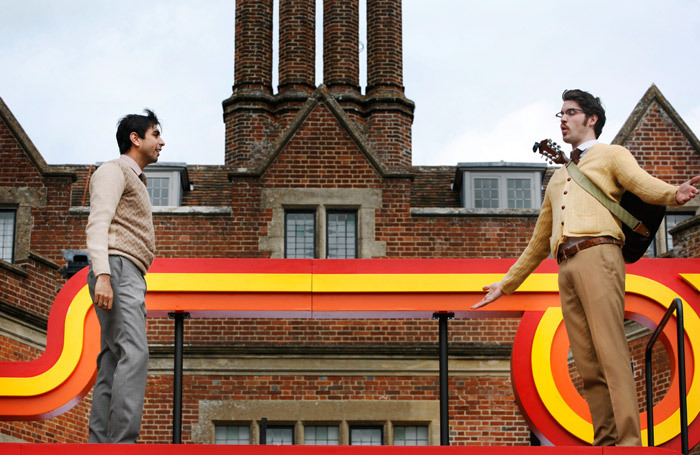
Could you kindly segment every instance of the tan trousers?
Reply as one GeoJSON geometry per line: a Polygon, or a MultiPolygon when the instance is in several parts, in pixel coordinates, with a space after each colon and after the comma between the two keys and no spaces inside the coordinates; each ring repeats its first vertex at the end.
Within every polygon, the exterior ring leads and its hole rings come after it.
{"type": "Polygon", "coordinates": [[[620,246],[605,244],[589,248],[562,262],[559,266],[559,286],[563,315],[577,369],[583,380],[585,395],[591,412],[594,429],[594,445],[641,446],[641,440],[638,405],[635,385],[628,346],[624,328],[625,268],[620,246]]]}

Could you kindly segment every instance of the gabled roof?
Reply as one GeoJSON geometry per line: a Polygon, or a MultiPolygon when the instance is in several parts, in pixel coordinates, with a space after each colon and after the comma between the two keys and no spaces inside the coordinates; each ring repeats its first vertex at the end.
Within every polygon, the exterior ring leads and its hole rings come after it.
{"type": "Polygon", "coordinates": [[[633,110],[625,123],[613,140],[611,144],[623,145],[627,140],[646,113],[650,105],[655,102],[665,111],[699,155],[700,153],[700,142],[696,136],[676,111],[666,99],[656,85],[652,84],[633,110]]]}
{"type": "Polygon", "coordinates": [[[398,168],[388,167],[383,164],[356,125],[345,112],[333,95],[331,95],[325,85],[321,84],[306,101],[298,113],[284,132],[274,144],[264,160],[254,169],[242,169],[230,173],[229,177],[242,176],[258,177],[263,174],[292,139],[308,117],[320,103],[324,103],[337,120],[343,129],[347,131],[352,140],[358,148],[382,177],[393,178],[413,177],[412,173],[405,168],[398,168]]]}
{"type": "Polygon", "coordinates": [[[47,164],[40,153],[10,110],[0,96],[0,117],[6,124],[30,160],[42,176],[71,177],[74,182],[76,178],[75,173],[66,171],[62,169],[58,170],[47,164]]]}

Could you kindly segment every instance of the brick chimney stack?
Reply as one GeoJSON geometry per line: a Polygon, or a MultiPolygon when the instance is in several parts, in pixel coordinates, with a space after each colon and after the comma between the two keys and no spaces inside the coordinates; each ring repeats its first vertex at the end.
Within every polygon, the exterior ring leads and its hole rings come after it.
{"type": "Polygon", "coordinates": [[[302,90],[311,93],[315,88],[315,0],[280,0],[279,15],[279,93],[302,90]]]}
{"type": "Polygon", "coordinates": [[[323,56],[324,68],[324,83],[332,93],[353,92],[359,94],[359,0],[324,0],[323,24],[324,36],[323,56]]]}
{"type": "MultiPolygon", "coordinates": [[[[226,133],[225,165],[254,170],[267,156],[315,90],[315,56],[316,0],[279,0],[279,93],[272,93],[273,0],[237,0],[235,32],[235,82],[232,95],[223,102],[226,133]]],[[[378,158],[388,167],[411,167],[411,128],[415,104],[404,96],[402,66],[402,29],[401,0],[362,0],[367,2],[368,41],[367,46],[368,85],[366,95],[362,95],[359,83],[359,0],[324,0],[323,5],[323,79],[329,93],[363,133],[367,146],[375,151],[378,158]]]]}
{"type": "Polygon", "coordinates": [[[402,0],[367,0],[367,38],[368,42],[367,63],[367,87],[365,100],[366,128],[368,136],[374,147],[387,166],[412,166],[411,126],[413,121],[414,103],[405,97],[403,83],[402,38],[402,0]]]}
{"type": "Polygon", "coordinates": [[[394,92],[396,94],[403,93],[404,89],[403,85],[402,38],[402,9],[401,0],[367,0],[367,39],[368,43],[367,50],[367,95],[372,96],[378,93],[394,92]]]}
{"type": "Polygon", "coordinates": [[[233,88],[234,93],[239,91],[260,90],[271,94],[272,68],[273,0],[237,0],[236,7],[235,42],[236,46],[235,53],[235,84],[233,88]]]}
{"type": "Polygon", "coordinates": [[[269,133],[274,124],[271,107],[273,101],[272,86],[273,0],[236,0],[234,83],[231,96],[223,102],[225,130],[225,165],[243,167],[253,166],[255,161],[263,158],[269,139],[269,133]]]}

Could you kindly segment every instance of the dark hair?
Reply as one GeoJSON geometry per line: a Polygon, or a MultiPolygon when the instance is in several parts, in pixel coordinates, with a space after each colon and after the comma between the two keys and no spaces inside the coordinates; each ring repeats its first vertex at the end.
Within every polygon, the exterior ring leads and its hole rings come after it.
{"type": "Polygon", "coordinates": [[[121,154],[128,153],[132,145],[130,137],[131,132],[136,132],[141,139],[145,138],[146,131],[153,126],[157,126],[160,125],[158,119],[153,111],[149,109],[144,109],[146,115],[130,114],[123,117],[118,123],[116,138],[119,148],[121,154]]]}
{"type": "Polygon", "coordinates": [[[594,128],[594,131],[597,139],[599,137],[606,122],[605,110],[600,99],[587,92],[577,89],[570,90],[565,90],[562,95],[562,101],[573,101],[577,102],[588,118],[592,115],[597,115],[598,119],[594,128]]]}

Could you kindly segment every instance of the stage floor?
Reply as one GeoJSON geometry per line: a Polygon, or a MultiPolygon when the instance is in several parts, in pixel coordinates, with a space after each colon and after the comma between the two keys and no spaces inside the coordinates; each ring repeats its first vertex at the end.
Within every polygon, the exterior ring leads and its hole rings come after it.
{"type": "MultiPolygon", "coordinates": [[[[364,455],[412,455],[425,454],[448,455],[603,455],[672,455],[680,453],[662,448],[596,447],[516,447],[442,446],[414,447],[384,446],[318,446],[298,445],[294,446],[230,445],[157,445],[137,444],[128,446],[128,455],[153,455],[157,454],[192,455],[221,455],[225,454],[246,455],[354,455],[360,453],[364,455]]],[[[63,444],[32,444],[0,443],[0,454],[8,455],[124,455],[125,447],[121,445],[63,444]]]]}

